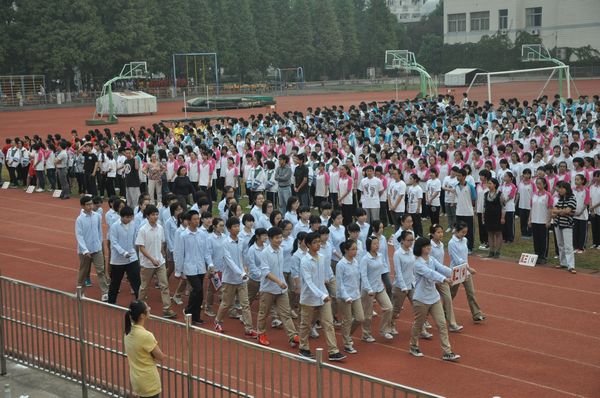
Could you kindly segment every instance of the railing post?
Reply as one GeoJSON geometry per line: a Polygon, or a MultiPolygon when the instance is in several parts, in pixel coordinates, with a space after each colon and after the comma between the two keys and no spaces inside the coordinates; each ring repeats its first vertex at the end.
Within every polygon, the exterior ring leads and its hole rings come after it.
{"type": "Polygon", "coordinates": [[[86,352],[84,323],[83,299],[83,290],[82,286],[77,286],[77,307],[79,332],[80,352],[81,368],[82,398],[88,398],[88,393],[86,381],[87,372],[86,363],[86,352]]]}
{"type": "Polygon", "coordinates": [[[322,366],[323,356],[323,349],[321,348],[317,348],[316,351],[316,370],[317,392],[317,398],[322,398],[323,396],[323,373],[322,375],[323,370],[322,366]]]}
{"type": "Polygon", "coordinates": [[[185,317],[186,332],[187,348],[187,377],[188,393],[188,397],[193,397],[193,378],[192,374],[193,368],[192,363],[193,357],[192,352],[192,335],[191,337],[192,331],[191,327],[192,319],[192,314],[186,314],[185,317]]]}
{"type": "Polygon", "coordinates": [[[4,280],[0,278],[0,375],[6,375],[7,371],[6,365],[5,346],[5,339],[4,318],[4,313],[3,290],[3,284],[4,280]]]}

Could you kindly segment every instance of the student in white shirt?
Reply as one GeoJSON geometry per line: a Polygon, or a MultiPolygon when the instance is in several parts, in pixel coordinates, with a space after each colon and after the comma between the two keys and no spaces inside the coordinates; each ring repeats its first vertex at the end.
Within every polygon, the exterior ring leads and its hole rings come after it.
{"type": "Polygon", "coordinates": [[[440,201],[441,183],[438,177],[438,173],[436,169],[432,167],[429,171],[429,175],[430,177],[428,181],[426,181],[426,204],[429,209],[429,213],[431,224],[439,224],[440,205],[440,201]]]}
{"type": "Polygon", "coordinates": [[[590,205],[589,209],[590,215],[590,219],[592,226],[592,230],[593,244],[592,248],[600,249],[600,170],[596,170],[593,174],[593,181],[590,187],[590,205]]]}
{"type": "Polygon", "coordinates": [[[521,234],[521,238],[528,239],[532,238],[532,233],[531,228],[525,220],[529,220],[531,208],[531,200],[535,190],[533,181],[531,180],[532,172],[529,168],[525,168],[522,172],[521,179],[517,186],[517,200],[519,211],[519,218],[521,221],[520,226],[521,234]]]}
{"type": "Polygon", "coordinates": [[[409,182],[407,192],[407,197],[406,212],[412,216],[413,224],[413,228],[417,236],[422,236],[423,233],[421,220],[423,193],[422,189],[419,184],[419,177],[414,173],[409,176],[409,182]]]}
{"type": "MultiPolygon", "coordinates": [[[[538,255],[537,264],[545,264],[548,256],[548,245],[549,235],[548,230],[551,220],[551,210],[554,205],[554,199],[548,190],[547,181],[543,178],[536,178],[536,189],[531,196],[530,203],[531,210],[528,216],[528,225],[532,232],[533,240],[534,252],[538,255]]],[[[525,222],[525,219],[521,219],[521,222],[525,222]]]]}
{"type": "Polygon", "coordinates": [[[393,223],[394,223],[396,231],[400,226],[400,218],[405,210],[406,183],[401,178],[400,170],[394,168],[390,171],[393,181],[388,186],[388,205],[393,223]]]}
{"type": "Polygon", "coordinates": [[[379,219],[380,201],[380,196],[384,190],[383,184],[381,180],[374,176],[374,168],[369,165],[364,168],[367,176],[361,180],[358,188],[361,193],[361,201],[362,207],[367,213],[368,222],[370,223],[374,220],[379,219]]]}
{"type": "Polygon", "coordinates": [[[445,193],[444,198],[444,203],[447,217],[448,221],[448,227],[446,232],[450,232],[456,222],[456,193],[455,189],[458,182],[456,175],[459,169],[458,167],[452,167],[449,175],[445,177],[442,183],[442,189],[445,193]]]}

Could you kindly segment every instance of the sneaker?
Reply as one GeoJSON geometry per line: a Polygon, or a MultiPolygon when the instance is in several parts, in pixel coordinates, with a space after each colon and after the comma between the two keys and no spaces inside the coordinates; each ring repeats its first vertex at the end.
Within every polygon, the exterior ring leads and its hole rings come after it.
{"type": "Polygon", "coordinates": [[[219,333],[224,333],[224,330],[222,324],[218,322],[215,322],[214,325],[214,330],[219,333]]]}
{"type": "Polygon", "coordinates": [[[299,356],[306,358],[314,359],[314,357],[310,350],[300,349],[299,352],[299,356]]]}
{"type": "Polygon", "coordinates": [[[495,252],[494,254],[494,258],[500,258],[500,252],[495,252]]]}
{"type": "Polygon", "coordinates": [[[271,344],[266,335],[267,334],[263,334],[265,333],[258,335],[258,342],[259,344],[264,346],[268,346],[271,344]]]}
{"type": "Polygon", "coordinates": [[[427,329],[431,329],[432,327],[432,325],[427,321],[425,321],[424,326],[427,329]]]}
{"type": "Polygon", "coordinates": [[[420,350],[418,347],[410,347],[409,352],[412,355],[416,357],[423,357],[424,355],[420,350]]]}
{"type": "Polygon", "coordinates": [[[154,286],[155,289],[160,289],[160,286],[158,282],[156,282],[154,286]]]}
{"type": "Polygon", "coordinates": [[[372,317],[377,317],[378,315],[379,314],[375,311],[372,312],[372,317]]]}
{"type": "Polygon", "coordinates": [[[330,354],[329,353],[329,358],[328,356],[329,361],[341,361],[347,358],[348,357],[340,352],[336,352],[338,353],[330,354]]]}
{"type": "Polygon", "coordinates": [[[342,322],[337,319],[334,318],[333,325],[336,329],[337,328],[341,327],[342,323],[342,322]]]}
{"type": "Polygon", "coordinates": [[[86,279],[84,282],[85,287],[91,287],[92,285],[91,279],[86,279]]]}
{"type": "Polygon", "coordinates": [[[355,354],[359,352],[354,348],[351,346],[344,346],[344,351],[350,354],[355,354]]]}
{"type": "Polygon", "coordinates": [[[230,311],[228,314],[229,318],[234,319],[239,319],[241,318],[241,314],[234,310],[235,311],[230,311]]]}
{"type": "Polygon", "coordinates": [[[577,254],[583,254],[584,252],[584,250],[581,250],[579,249],[574,252],[577,254]]]}
{"type": "Polygon", "coordinates": [[[390,330],[390,334],[392,334],[394,336],[398,335],[399,333],[396,327],[394,327],[390,330]]]}
{"type": "Polygon", "coordinates": [[[182,305],[183,303],[183,302],[181,298],[177,296],[173,296],[172,299],[172,301],[177,305],[182,305]]]}
{"type": "Polygon", "coordinates": [[[102,302],[107,302],[108,300],[108,294],[102,294],[101,299],[102,302]]]}
{"type": "Polygon", "coordinates": [[[484,250],[488,248],[486,246],[482,244],[481,246],[480,244],[479,248],[478,246],[479,250],[484,250]]]}
{"type": "Polygon", "coordinates": [[[362,339],[361,340],[368,343],[372,343],[376,341],[372,336],[364,336],[360,338],[362,339]]]}
{"type": "Polygon", "coordinates": [[[310,338],[316,339],[317,338],[320,336],[316,329],[317,328],[313,326],[311,329],[310,334],[310,338]]]}
{"type": "Polygon", "coordinates": [[[294,335],[293,338],[291,338],[289,342],[290,342],[290,346],[293,347],[293,348],[298,346],[299,344],[299,337],[298,335],[294,335]]]}
{"type": "MultiPolygon", "coordinates": [[[[244,336],[247,338],[256,339],[258,338],[258,334],[256,331],[252,330],[247,330],[244,332],[244,336]]],[[[270,343],[267,339],[267,343],[271,344],[270,343]]],[[[266,335],[265,338],[266,340],[266,335]]]]}
{"type": "Polygon", "coordinates": [[[211,317],[215,317],[216,315],[216,313],[210,308],[206,308],[204,312],[207,316],[211,317]]]}
{"type": "Polygon", "coordinates": [[[395,337],[390,333],[386,332],[382,332],[381,335],[387,340],[391,340],[395,337]]]}
{"type": "Polygon", "coordinates": [[[282,326],[283,324],[283,322],[281,320],[277,319],[273,319],[271,323],[271,328],[278,328],[282,326]]]}
{"type": "Polygon", "coordinates": [[[434,335],[426,331],[422,331],[419,335],[419,338],[428,340],[432,339],[433,336],[434,335]]]}
{"type": "Polygon", "coordinates": [[[38,188],[34,191],[37,192],[44,192],[44,190],[40,188],[38,188]]]}
{"type": "Polygon", "coordinates": [[[320,321],[317,320],[315,323],[314,327],[317,329],[322,329],[322,325],[321,325],[320,321]]]}
{"type": "Polygon", "coordinates": [[[192,325],[195,326],[199,327],[200,326],[206,323],[205,322],[205,321],[201,319],[198,319],[200,320],[192,321],[192,325]]]}
{"type": "Polygon", "coordinates": [[[294,319],[298,319],[298,314],[293,310],[291,310],[291,318],[294,319]]]}
{"type": "Polygon", "coordinates": [[[447,353],[443,354],[442,359],[445,361],[449,361],[453,362],[458,361],[459,358],[460,360],[460,355],[450,352],[451,353],[447,353]]]}
{"type": "Polygon", "coordinates": [[[474,317],[473,320],[475,323],[480,323],[486,320],[486,317],[484,315],[481,315],[474,317]]]}
{"type": "Polygon", "coordinates": [[[452,325],[449,325],[448,330],[451,332],[460,332],[463,328],[463,326],[461,325],[456,324],[452,325]]]}
{"type": "Polygon", "coordinates": [[[166,311],[163,311],[163,317],[169,319],[176,318],[177,316],[176,312],[175,312],[171,309],[170,309],[166,311]]]}

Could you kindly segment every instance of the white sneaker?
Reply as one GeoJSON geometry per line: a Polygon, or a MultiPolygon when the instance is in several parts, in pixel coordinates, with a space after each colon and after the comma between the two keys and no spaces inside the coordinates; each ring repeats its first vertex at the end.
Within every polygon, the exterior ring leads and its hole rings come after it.
{"type": "Polygon", "coordinates": [[[293,310],[291,310],[291,317],[292,319],[296,319],[298,318],[298,314],[293,310]]]}
{"type": "Polygon", "coordinates": [[[281,320],[277,319],[273,319],[271,323],[271,327],[273,328],[277,328],[281,326],[284,323],[281,320]]]}
{"type": "Polygon", "coordinates": [[[427,329],[431,329],[432,327],[432,325],[427,321],[425,321],[424,326],[427,329]]]}
{"type": "Polygon", "coordinates": [[[177,305],[182,305],[183,303],[182,299],[180,297],[174,296],[172,298],[173,302],[177,305]]]}
{"type": "Polygon", "coordinates": [[[101,297],[101,301],[106,302],[108,301],[108,294],[103,294],[101,297]]]}
{"type": "Polygon", "coordinates": [[[313,326],[311,329],[310,334],[310,338],[316,339],[317,338],[320,336],[315,327],[313,326]]]}
{"type": "Polygon", "coordinates": [[[368,343],[372,343],[376,341],[372,336],[363,336],[362,338],[361,336],[361,340],[368,343]]]}
{"type": "Polygon", "coordinates": [[[426,331],[422,331],[419,335],[419,338],[428,340],[432,338],[433,336],[434,335],[426,331]]]}
{"type": "Polygon", "coordinates": [[[44,190],[40,188],[38,188],[34,191],[37,192],[44,192],[44,190]]]}
{"type": "Polygon", "coordinates": [[[384,338],[388,340],[392,340],[394,337],[391,333],[383,332],[381,334],[384,338]]]}

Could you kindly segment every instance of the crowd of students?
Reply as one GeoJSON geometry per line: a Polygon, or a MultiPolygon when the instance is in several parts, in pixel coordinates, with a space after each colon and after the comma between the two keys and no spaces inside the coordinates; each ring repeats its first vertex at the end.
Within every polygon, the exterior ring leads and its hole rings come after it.
{"type": "MultiPolygon", "coordinates": [[[[429,313],[439,326],[445,358],[455,359],[444,330],[459,331],[451,306],[457,288],[445,286],[452,267],[465,263],[474,248],[476,231],[481,250],[489,250],[488,257],[499,257],[503,243],[515,241],[515,218],[520,218],[520,238],[531,239],[540,264],[547,262],[550,236],[554,239],[560,265],[575,274],[575,254],[590,248],[587,242],[588,222],[592,225],[593,248],[600,249],[600,154],[595,138],[600,128],[600,99],[583,96],[576,100],[545,97],[531,101],[502,100],[496,105],[444,96],[438,98],[317,108],[301,112],[260,114],[244,119],[225,118],[211,122],[178,124],[171,128],[161,124],[126,132],[90,131],[82,138],[74,130],[71,136],[8,140],[3,152],[13,186],[36,184],[40,192],[47,181],[67,198],[76,187],[81,195],[83,210],[77,222],[81,269],[78,283],[85,284],[94,263],[104,299],[114,303],[123,274],[127,274],[137,298],[144,299],[154,278],[161,290],[164,316],[177,316],[172,304],[181,305],[186,289],[190,290],[186,311],[195,323],[202,323],[200,307],[214,319],[214,328],[222,332],[224,316],[240,316],[246,335],[268,345],[264,320],[271,316],[273,326],[283,326],[292,344],[299,345],[301,354],[310,355],[308,337],[317,335],[317,325],[325,331],[331,360],[343,358],[333,336],[334,326],[342,326],[345,353],[354,353],[351,335],[361,326],[363,341],[374,341],[371,331],[374,300],[381,310],[380,335],[385,339],[394,339],[396,319],[406,297],[412,301],[415,318],[410,351],[418,356],[418,337],[429,336],[426,320],[429,313]],[[93,233],[109,241],[110,282],[106,276],[97,240],[91,248],[82,243],[93,233]],[[95,215],[105,197],[110,197],[111,209],[104,215],[109,231],[103,237],[102,220],[95,215]],[[454,234],[449,244],[450,267],[444,267],[443,231],[454,234]],[[254,323],[248,306],[259,300],[259,319],[254,323]],[[167,282],[174,274],[181,282],[172,295],[167,282]],[[388,242],[382,232],[387,225],[396,230],[388,242]],[[431,231],[424,231],[422,219],[431,220],[431,231]],[[248,195],[248,208],[240,206],[243,195],[248,195]],[[394,256],[388,254],[388,246],[394,246],[394,256]]],[[[464,284],[474,322],[485,320],[475,299],[471,276],[464,284]]]]}

